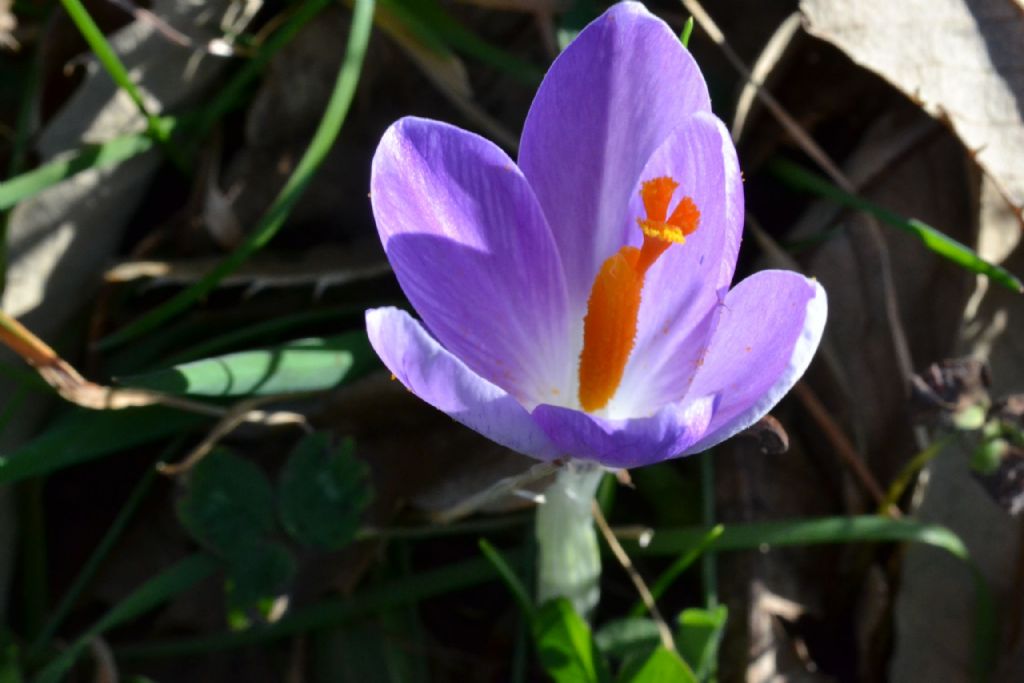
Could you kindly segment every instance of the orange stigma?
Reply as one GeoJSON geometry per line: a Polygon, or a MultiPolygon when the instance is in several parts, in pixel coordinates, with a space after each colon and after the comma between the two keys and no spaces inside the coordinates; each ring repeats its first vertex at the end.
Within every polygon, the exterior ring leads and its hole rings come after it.
{"type": "Polygon", "coordinates": [[[637,222],[644,234],[642,248],[624,246],[604,262],[593,283],[584,322],[584,340],[579,369],[579,400],[584,411],[591,412],[604,408],[614,395],[622,379],[626,365],[635,342],[642,290],[647,271],[672,243],[681,243],[698,228],[700,213],[691,197],[684,197],[669,216],[668,210],[673,195],[679,184],[670,177],[660,177],[643,182],[640,191],[647,218],[638,218],[637,222]]]}

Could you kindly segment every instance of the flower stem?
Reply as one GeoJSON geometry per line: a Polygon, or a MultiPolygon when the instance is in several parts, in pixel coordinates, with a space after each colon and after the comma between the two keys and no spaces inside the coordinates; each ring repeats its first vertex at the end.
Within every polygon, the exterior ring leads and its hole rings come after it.
{"type": "Polygon", "coordinates": [[[592,502],[604,472],[598,465],[571,461],[557,473],[555,480],[545,492],[545,501],[538,507],[535,528],[538,545],[538,573],[537,596],[538,604],[559,597],[567,597],[582,616],[587,617],[596,606],[599,598],[599,584],[601,562],[592,515],[592,502]]]}

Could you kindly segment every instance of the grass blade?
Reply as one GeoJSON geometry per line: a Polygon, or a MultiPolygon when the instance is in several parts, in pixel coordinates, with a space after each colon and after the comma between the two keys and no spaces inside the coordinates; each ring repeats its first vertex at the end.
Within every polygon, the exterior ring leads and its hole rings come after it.
{"type": "Polygon", "coordinates": [[[953,239],[931,226],[917,219],[907,219],[892,211],[863,198],[846,192],[817,175],[788,160],[778,159],[769,164],[769,170],[781,180],[793,188],[826,198],[848,208],[863,211],[889,225],[914,235],[931,251],[971,272],[983,275],[1016,292],[1024,293],[1024,283],[1004,268],[986,261],[970,248],[953,239]]]}
{"type": "Polygon", "coordinates": [[[131,79],[125,67],[80,0],[61,0],[61,3],[85,40],[104,68],[118,86],[126,92],[146,120],[148,133],[152,139],[161,144],[172,160],[178,159],[169,144],[170,132],[160,119],[151,113],[146,106],[141,93],[131,79]]]}
{"type": "Polygon", "coordinates": [[[88,645],[91,639],[109,629],[149,611],[194,585],[211,574],[218,565],[213,558],[205,555],[194,555],[183,560],[151,579],[110,610],[42,671],[36,679],[36,683],[57,683],[72,666],[79,655],[88,645]]]}
{"type": "MultiPolygon", "coordinates": [[[[348,597],[326,600],[286,615],[278,621],[264,627],[255,627],[239,632],[229,632],[183,640],[151,643],[115,648],[115,654],[120,658],[172,658],[246,646],[330,627],[344,625],[369,614],[378,614],[412,603],[460,589],[497,579],[493,565],[483,557],[437,569],[419,573],[410,577],[365,588],[348,597]]],[[[513,556],[515,562],[520,556],[513,556]]]]}
{"type": "Polygon", "coordinates": [[[243,244],[198,282],[130,324],[99,342],[99,349],[110,349],[156,329],[166,321],[183,312],[216,287],[220,281],[268,243],[282,226],[331,148],[345,120],[359,80],[372,26],[374,0],[357,0],[345,56],[325,112],[310,144],[295,170],[269,209],[243,244]]]}
{"type": "Polygon", "coordinates": [[[104,168],[133,157],[147,151],[153,147],[153,140],[145,135],[136,134],[119,137],[99,145],[89,146],[67,157],[55,160],[37,168],[0,183],[0,210],[5,210],[30,197],[82,171],[92,168],[104,168]]]}

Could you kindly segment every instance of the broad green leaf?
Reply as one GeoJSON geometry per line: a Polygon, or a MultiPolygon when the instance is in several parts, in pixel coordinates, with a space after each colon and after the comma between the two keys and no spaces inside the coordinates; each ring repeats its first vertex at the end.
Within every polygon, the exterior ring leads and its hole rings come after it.
{"type": "Polygon", "coordinates": [[[304,339],[273,348],[240,352],[191,362],[163,370],[121,379],[124,385],[179,395],[218,397],[256,396],[272,394],[327,390],[362,376],[377,366],[377,361],[363,330],[334,337],[304,339]]]}
{"type": "Polygon", "coordinates": [[[556,683],[601,683],[611,680],[607,664],[596,647],[590,630],[586,623],[576,612],[570,602],[562,597],[547,602],[540,607],[534,618],[533,631],[540,661],[545,670],[556,683]]]}
{"type": "Polygon", "coordinates": [[[271,484],[261,469],[249,461],[220,449],[209,454],[192,469],[185,494],[177,506],[178,517],[184,527],[198,542],[228,558],[244,553],[245,549],[275,529],[274,498],[271,484]]]}
{"type": "MultiPolygon", "coordinates": [[[[285,591],[295,574],[297,566],[295,559],[289,550],[281,544],[267,541],[256,541],[235,550],[228,559],[226,581],[229,612],[243,614],[251,610],[256,610],[266,617],[274,599],[285,591]]],[[[232,620],[240,625],[248,625],[248,619],[243,616],[242,620],[232,620]]]]}
{"type": "Polygon", "coordinates": [[[72,666],[79,655],[95,637],[116,626],[140,616],[193,586],[213,572],[217,564],[211,557],[204,555],[194,555],[181,561],[151,579],[112,608],[90,628],[78,638],[56,659],[49,664],[35,679],[35,683],[57,683],[72,666]]]}
{"type": "Polygon", "coordinates": [[[679,615],[676,636],[676,644],[682,657],[690,666],[699,680],[706,680],[715,667],[718,649],[726,623],[728,611],[723,604],[712,609],[690,608],[685,610],[679,615]]]}
{"type": "Polygon", "coordinates": [[[678,654],[659,645],[646,659],[640,660],[624,668],[618,679],[620,683],[697,683],[697,679],[694,674],[678,654]]]}
{"type": "Polygon", "coordinates": [[[74,408],[55,421],[47,430],[13,452],[0,458],[0,483],[10,483],[31,477],[45,475],[69,466],[114,453],[175,434],[181,434],[208,421],[208,417],[157,407],[109,411],[96,411],[74,408]]]}
{"type": "Polygon", "coordinates": [[[607,656],[619,658],[646,653],[659,644],[659,633],[656,623],[649,618],[633,617],[626,617],[610,621],[602,626],[595,634],[594,639],[599,649],[607,656]]]}
{"type": "Polygon", "coordinates": [[[353,455],[354,446],[351,440],[344,441],[340,447],[332,447],[329,435],[321,432],[305,437],[290,456],[281,475],[279,487],[281,520],[288,533],[300,543],[329,550],[338,550],[351,542],[357,532],[362,512],[371,499],[367,467],[353,455]]]}
{"type": "Polygon", "coordinates": [[[779,178],[794,188],[826,198],[849,208],[863,211],[891,226],[914,235],[931,251],[969,271],[986,276],[1015,292],[1024,292],[1024,285],[1018,278],[1002,267],[984,260],[976,252],[933,227],[917,219],[906,218],[859,196],[848,193],[817,175],[792,162],[780,159],[772,162],[770,168],[779,178]]]}

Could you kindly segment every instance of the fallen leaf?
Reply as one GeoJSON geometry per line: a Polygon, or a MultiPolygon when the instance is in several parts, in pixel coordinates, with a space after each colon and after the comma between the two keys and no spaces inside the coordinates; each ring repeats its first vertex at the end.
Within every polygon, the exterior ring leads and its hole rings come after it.
{"type": "Polygon", "coordinates": [[[835,2],[830,0],[802,0],[801,5],[810,33],[836,44],[855,61],[880,75],[922,106],[926,112],[949,125],[1021,217],[1024,204],[1024,169],[1019,162],[1024,154],[1024,10],[1019,0],[928,0],[835,2]]]}

